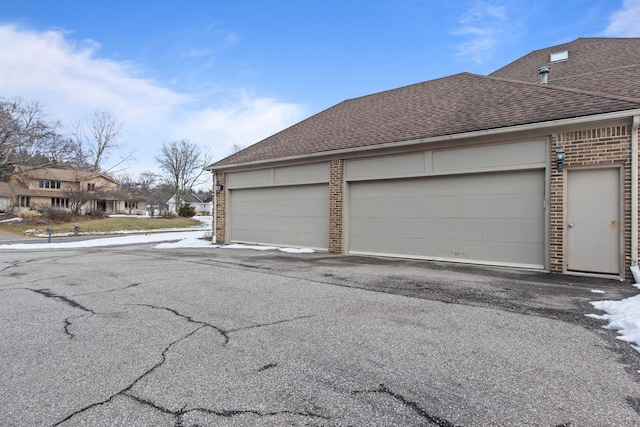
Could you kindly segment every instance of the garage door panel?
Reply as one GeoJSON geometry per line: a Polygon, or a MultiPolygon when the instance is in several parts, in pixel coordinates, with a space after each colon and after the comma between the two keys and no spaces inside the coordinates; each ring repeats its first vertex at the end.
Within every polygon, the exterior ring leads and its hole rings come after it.
{"type": "Polygon", "coordinates": [[[401,237],[408,238],[414,236],[416,231],[422,227],[423,219],[419,218],[398,218],[390,222],[385,218],[361,218],[361,220],[352,223],[350,233],[352,237],[365,236],[396,237],[401,237]]]}
{"type": "Polygon", "coordinates": [[[308,197],[296,199],[284,199],[282,195],[278,198],[263,200],[252,200],[244,201],[234,200],[234,205],[235,211],[242,213],[253,214],[258,211],[262,214],[267,215],[279,215],[285,212],[296,213],[296,215],[313,216],[318,216],[319,210],[324,208],[327,204],[325,200],[319,200],[309,199],[308,197]]]}
{"type": "Polygon", "coordinates": [[[543,267],[545,226],[544,215],[544,171],[536,170],[468,175],[379,181],[355,182],[350,184],[349,230],[349,251],[354,252],[391,254],[448,259],[456,259],[494,263],[522,264],[528,266],[543,267]]]}
{"type": "Polygon", "coordinates": [[[416,239],[409,240],[396,237],[380,236],[372,241],[368,238],[360,242],[361,236],[355,236],[353,243],[370,245],[370,250],[366,252],[381,253],[409,257],[416,256],[447,260],[462,260],[466,261],[499,264],[530,265],[536,265],[536,262],[523,262],[523,259],[530,260],[539,260],[539,253],[544,250],[544,244],[532,244],[525,242],[490,242],[432,238],[432,245],[424,247],[424,240],[416,239]],[[484,256],[478,256],[478,254],[489,254],[484,256]]]}
{"type": "Polygon", "coordinates": [[[460,240],[490,240],[500,242],[539,242],[544,229],[540,224],[532,224],[532,220],[525,218],[504,219],[492,218],[431,218],[423,220],[420,238],[423,239],[448,237],[448,238],[460,240]]]}
{"type": "Polygon", "coordinates": [[[417,212],[425,212],[428,206],[424,199],[412,198],[395,198],[387,204],[380,204],[379,199],[374,199],[368,198],[364,199],[352,200],[352,206],[353,210],[359,212],[358,216],[362,217],[391,218],[408,218],[415,217],[417,212]]]}
{"type": "Polygon", "coordinates": [[[314,185],[257,188],[247,189],[234,189],[230,191],[230,217],[231,241],[238,242],[258,243],[272,245],[300,246],[324,249],[328,248],[329,208],[329,194],[328,185],[324,184],[314,185]]]}

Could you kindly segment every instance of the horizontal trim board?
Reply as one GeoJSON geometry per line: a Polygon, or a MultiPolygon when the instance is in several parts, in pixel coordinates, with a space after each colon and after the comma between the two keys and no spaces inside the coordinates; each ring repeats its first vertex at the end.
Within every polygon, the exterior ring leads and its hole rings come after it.
{"type": "Polygon", "coordinates": [[[410,254],[397,254],[381,253],[361,251],[349,251],[349,255],[354,255],[377,256],[393,258],[414,259],[429,261],[446,262],[490,266],[508,267],[529,269],[536,270],[544,270],[544,265],[520,263],[496,262],[490,262],[482,260],[475,260],[440,257],[421,256],[410,254]]]}

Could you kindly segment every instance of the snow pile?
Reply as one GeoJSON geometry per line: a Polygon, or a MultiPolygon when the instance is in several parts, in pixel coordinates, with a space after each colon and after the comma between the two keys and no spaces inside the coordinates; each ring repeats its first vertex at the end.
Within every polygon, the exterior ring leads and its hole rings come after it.
{"type": "Polygon", "coordinates": [[[634,349],[640,352],[640,295],[637,295],[620,301],[613,301],[609,300],[592,302],[590,303],[597,309],[603,311],[608,314],[600,315],[590,314],[586,316],[607,321],[608,323],[605,328],[618,331],[618,339],[631,343],[634,349]]]}

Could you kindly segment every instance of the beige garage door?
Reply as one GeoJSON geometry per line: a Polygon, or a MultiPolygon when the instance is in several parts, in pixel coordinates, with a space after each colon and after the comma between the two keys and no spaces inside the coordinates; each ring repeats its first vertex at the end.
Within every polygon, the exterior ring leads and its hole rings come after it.
{"type": "Polygon", "coordinates": [[[544,170],[522,171],[379,181],[355,182],[350,184],[349,229],[349,251],[353,253],[373,253],[492,264],[544,268],[545,251],[544,246],[545,225],[544,216],[544,170]]]}
{"type": "Polygon", "coordinates": [[[255,243],[273,245],[304,247],[320,249],[327,249],[329,240],[329,189],[327,184],[313,185],[262,188],[252,189],[230,189],[230,229],[232,242],[255,243]]]}

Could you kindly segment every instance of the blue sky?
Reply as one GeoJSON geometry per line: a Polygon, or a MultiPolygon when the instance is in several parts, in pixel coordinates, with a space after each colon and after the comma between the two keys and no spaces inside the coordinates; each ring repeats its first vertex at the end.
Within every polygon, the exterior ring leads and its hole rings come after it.
{"type": "Polygon", "coordinates": [[[90,1],[0,0],[0,97],[40,101],[52,116],[70,127],[97,109],[111,111],[125,124],[119,152],[110,157],[106,165],[115,164],[120,156],[133,151],[136,159],[129,163],[129,175],[156,168],[154,158],[162,143],[183,138],[198,144],[217,160],[231,154],[233,145],[247,146],[343,100],[466,71],[485,75],[534,50],[570,41],[580,37],[640,37],[640,0],[459,0],[455,1],[413,0],[294,0],[90,1]]]}

